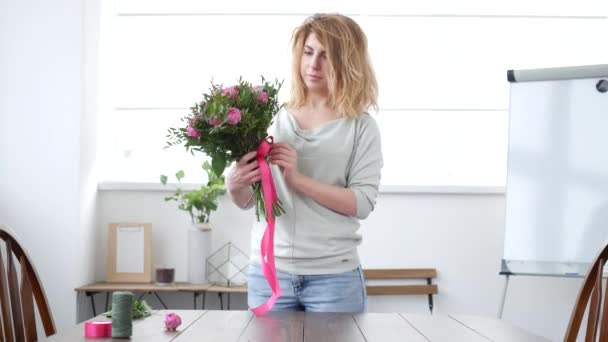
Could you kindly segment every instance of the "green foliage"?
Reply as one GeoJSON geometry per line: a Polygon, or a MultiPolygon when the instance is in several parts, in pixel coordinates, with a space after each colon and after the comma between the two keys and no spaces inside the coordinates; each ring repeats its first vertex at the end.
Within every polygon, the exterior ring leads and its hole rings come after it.
{"type": "MultiPolygon", "coordinates": [[[[151,315],[151,309],[144,300],[135,300],[133,303],[133,319],[140,319],[151,315]]],[[[111,318],[112,316],[111,309],[111,305],[109,309],[109,311],[105,313],[105,317],[111,318]]]]}
{"type": "MultiPolygon", "coordinates": [[[[175,192],[172,196],[165,197],[165,201],[176,201],[178,204],[178,209],[185,211],[189,214],[193,222],[201,223],[208,222],[211,212],[217,210],[218,200],[219,196],[225,194],[225,189],[224,176],[218,177],[212,169],[212,166],[206,161],[202,166],[208,176],[208,183],[201,186],[198,190],[186,191],[182,190],[178,185],[175,192]]],[[[181,170],[174,174],[179,184],[181,184],[181,179],[185,177],[185,171],[181,170]]],[[[168,177],[164,175],[160,175],[160,180],[163,185],[167,185],[168,177]]]]}

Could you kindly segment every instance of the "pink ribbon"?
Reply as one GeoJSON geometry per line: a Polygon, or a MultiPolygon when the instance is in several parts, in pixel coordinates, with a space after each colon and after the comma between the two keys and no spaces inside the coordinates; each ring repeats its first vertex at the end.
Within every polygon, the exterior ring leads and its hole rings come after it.
{"type": "Polygon", "coordinates": [[[277,277],[274,255],[274,242],[275,220],[273,213],[273,204],[277,203],[278,199],[269,165],[265,159],[271,148],[273,143],[273,137],[271,136],[261,142],[257,151],[257,156],[258,166],[261,176],[261,181],[265,203],[267,225],[261,241],[261,267],[267,281],[272,291],[272,295],[266,302],[255,308],[251,308],[252,312],[257,315],[262,315],[269,311],[274,305],[276,301],[282,294],[277,277]]]}
{"type": "Polygon", "coordinates": [[[85,337],[111,337],[112,326],[111,321],[91,321],[85,323],[84,327],[85,333],[85,337]]]}

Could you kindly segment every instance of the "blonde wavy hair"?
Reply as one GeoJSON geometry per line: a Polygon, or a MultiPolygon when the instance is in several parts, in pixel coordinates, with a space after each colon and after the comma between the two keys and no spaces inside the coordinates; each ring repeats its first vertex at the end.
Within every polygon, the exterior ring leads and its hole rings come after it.
{"type": "Polygon", "coordinates": [[[294,30],[292,37],[292,50],[293,54],[292,69],[292,89],[289,107],[298,108],[304,105],[307,97],[307,89],[300,73],[300,67],[305,41],[310,33],[314,33],[321,44],[325,47],[328,64],[328,87],[329,105],[342,117],[355,118],[367,112],[370,108],[377,111],[378,86],[368,52],[368,45],[366,35],[355,21],[348,17],[338,14],[316,14],[306,19],[299,27],[294,30]]]}

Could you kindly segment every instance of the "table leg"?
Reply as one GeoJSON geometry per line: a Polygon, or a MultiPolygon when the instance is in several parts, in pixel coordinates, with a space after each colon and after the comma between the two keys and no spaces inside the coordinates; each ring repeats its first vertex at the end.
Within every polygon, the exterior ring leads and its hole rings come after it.
{"type": "Polygon", "coordinates": [[[202,292],[193,292],[194,305],[194,309],[195,311],[197,307],[197,303],[196,302],[198,297],[202,295],[203,296],[202,303],[202,309],[204,309],[205,299],[205,293],[204,291],[202,292]]]}
{"type": "Polygon", "coordinates": [[[158,292],[152,292],[156,297],[162,305],[166,311],[167,309],[168,311],[168,308],[157,293],[158,292]]]}
{"type": "Polygon", "coordinates": [[[86,292],[87,296],[89,296],[91,303],[93,313],[93,317],[95,317],[97,316],[96,311],[94,299],[94,296],[96,292],[86,292]]]}
{"type": "Polygon", "coordinates": [[[230,302],[231,294],[229,293],[227,293],[227,310],[230,310],[230,302]]]}
{"type": "Polygon", "coordinates": [[[206,292],[203,292],[202,295],[203,295],[202,302],[202,310],[204,310],[205,306],[206,292]]]}
{"type": "Polygon", "coordinates": [[[105,310],[105,311],[109,311],[109,293],[111,292],[107,291],[109,292],[106,292],[105,310]]]}
{"type": "Polygon", "coordinates": [[[221,292],[218,293],[218,294],[220,302],[220,309],[223,310],[223,297],[221,292]]]}
{"type": "Polygon", "coordinates": [[[502,319],[507,292],[509,281],[509,274],[506,274],[505,282],[501,299],[498,316],[499,319],[502,319]]]}

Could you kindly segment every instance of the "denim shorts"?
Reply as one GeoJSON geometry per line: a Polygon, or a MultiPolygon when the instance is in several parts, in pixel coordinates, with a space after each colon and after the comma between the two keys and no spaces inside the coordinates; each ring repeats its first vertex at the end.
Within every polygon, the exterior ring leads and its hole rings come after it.
{"type": "MultiPolygon", "coordinates": [[[[361,266],[355,269],[344,273],[317,275],[294,275],[278,271],[277,272],[280,287],[283,295],[277,299],[272,311],[300,311],[323,312],[351,312],[355,313],[367,311],[367,296],[361,266]]],[[[271,291],[260,267],[256,265],[250,265],[248,273],[248,304],[251,309],[264,303],[271,295],[271,291]]]]}

